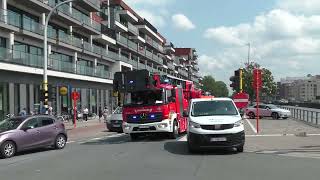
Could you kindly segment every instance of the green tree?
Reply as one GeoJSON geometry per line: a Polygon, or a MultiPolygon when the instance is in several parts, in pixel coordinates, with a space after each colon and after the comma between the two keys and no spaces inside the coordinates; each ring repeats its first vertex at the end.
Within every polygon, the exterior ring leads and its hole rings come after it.
{"type": "Polygon", "coordinates": [[[216,97],[227,97],[228,95],[228,89],[225,83],[221,81],[215,81],[215,80],[212,76],[208,75],[210,76],[204,76],[202,82],[201,80],[202,86],[203,87],[201,87],[203,91],[211,93],[211,95],[215,96],[216,97]]]}
{"type": "MultiPolygon", "coordinates": [[[[274,78],[271,71],[265,68],[261,68],[262,72],[262,83],[263,83],[261,91],[261,95],[265,97],[272,97],[275,95],[276,91],[276,83],[274,82],[274,78]]],[[[243,70],[243,91],[249,94],[251,100],[254,99],[255,99],[255,92],[252,86],[253,78],[253,71],[255,67],[260,68],[260,65],[256,63],[252,62],[245,68],[243,70]]]]}

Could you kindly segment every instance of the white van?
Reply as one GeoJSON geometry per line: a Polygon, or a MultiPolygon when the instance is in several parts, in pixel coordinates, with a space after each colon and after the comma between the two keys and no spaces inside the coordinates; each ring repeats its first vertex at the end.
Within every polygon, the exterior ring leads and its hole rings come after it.
{"type": "Polygon", "coordinates": [[[238,152],[243,152],[245,141],[245,135],[243,121],[232,99],[228,98],[214,98],[210,99],[191,99],[189,112],[184,112],[184,116],[188,118],[188,146],[190,153],[202,148],[236,148],[238,152]]]}

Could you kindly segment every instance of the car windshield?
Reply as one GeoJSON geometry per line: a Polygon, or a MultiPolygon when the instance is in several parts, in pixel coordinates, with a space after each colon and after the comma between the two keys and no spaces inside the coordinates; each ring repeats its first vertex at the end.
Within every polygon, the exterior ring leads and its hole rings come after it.
{"type": "Polygon", "coordinates": [[[153,90],[151,91],[143,91],[131,93],[127,93],[125,97],[125,102],[123,103],[127,106],[142,106],[147,105],[164,104],[165,94],[162,90],[157,90],[153,91],[153,90]]]}
{"type": "Polygon", "coordinates": [[[280,108],[275,105],[269,105],[266,107],[269,107],[271,109],[278,109],[280,108]]]}
{"type": "Polygon", "coordinates": [[[6,131],[15,129],[23,122],[24,118],[8,118],[10,119],[6,119],[2,121],[0,121],[0,131],[6,131]]]}
{"type": "Polygon", "coordinates": [[[200,116],[208,116],[227,115],[237,115],[238,113],[232,101],[202,101],[198,102],[194,102],[192,106],[192,110],[191,115],[195,117],[200,116]]]}

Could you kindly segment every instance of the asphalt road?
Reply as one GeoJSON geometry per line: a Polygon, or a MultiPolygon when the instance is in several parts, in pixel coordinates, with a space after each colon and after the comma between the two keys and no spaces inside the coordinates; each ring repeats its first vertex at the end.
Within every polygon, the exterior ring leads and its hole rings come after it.
{"type": "MultiPolygon", "coordinates": [[[[199,179],[224,179],[229,180],[233,179],[244,180],[252,179],[267,180],[280,180],[284,179],[297,180],[306,179],[310,180],[315,179],[319,180],[320,174],[319,168],[320,164],[320,136],[316,135],[305,137],[289,136],[272,132],[259,135],[252,134],[248,134],[244,153],[237,154],[231,150],[227,151],[220,151],[204,152],[197,154],[188,154],[185,135],[176,140],[170,140],[163,138],[143,138],[136,142],[131,142],[128,136],[124,134],[118,134],[69,143],[65,149],[61,150],[43,150],[24,153],[10,159],[0,159],[0,179],[4,179],[15,180],[19,179],[30,180],[98,180],[102,179],[119,180],[127,179],[136,180],[153,179],[151,180],[176,179],[192,180],[199,179]]],[[[266,123],[275,127],[280,126],[276,122],[266,123]]],[[[247,134],[251,131],[250,126],[246,123],[247,134]]],[[[302,123],[301,127],[305,127],[302,123]]]]}

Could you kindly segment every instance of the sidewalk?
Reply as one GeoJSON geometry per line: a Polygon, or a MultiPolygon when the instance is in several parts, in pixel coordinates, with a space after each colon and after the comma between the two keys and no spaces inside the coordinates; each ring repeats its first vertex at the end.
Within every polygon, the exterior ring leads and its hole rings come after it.
{"type": "Polygon", "coordinates": [[[108,136],[112,134],[116,134],[113,132],[109,132],[107,128],[106,127],[104,120],[102,120],[102,118],[100,123],[98,119],[90,119],[92,120],[78,122],[77,120],[76,128],[73,127],[75,126],[71,123],[73,122],[65,123],[65,126],[67,130],[68,136],[68,140],[71,141],[75,141],[84,140],[88,138],[89,138],[108,136]]]}

